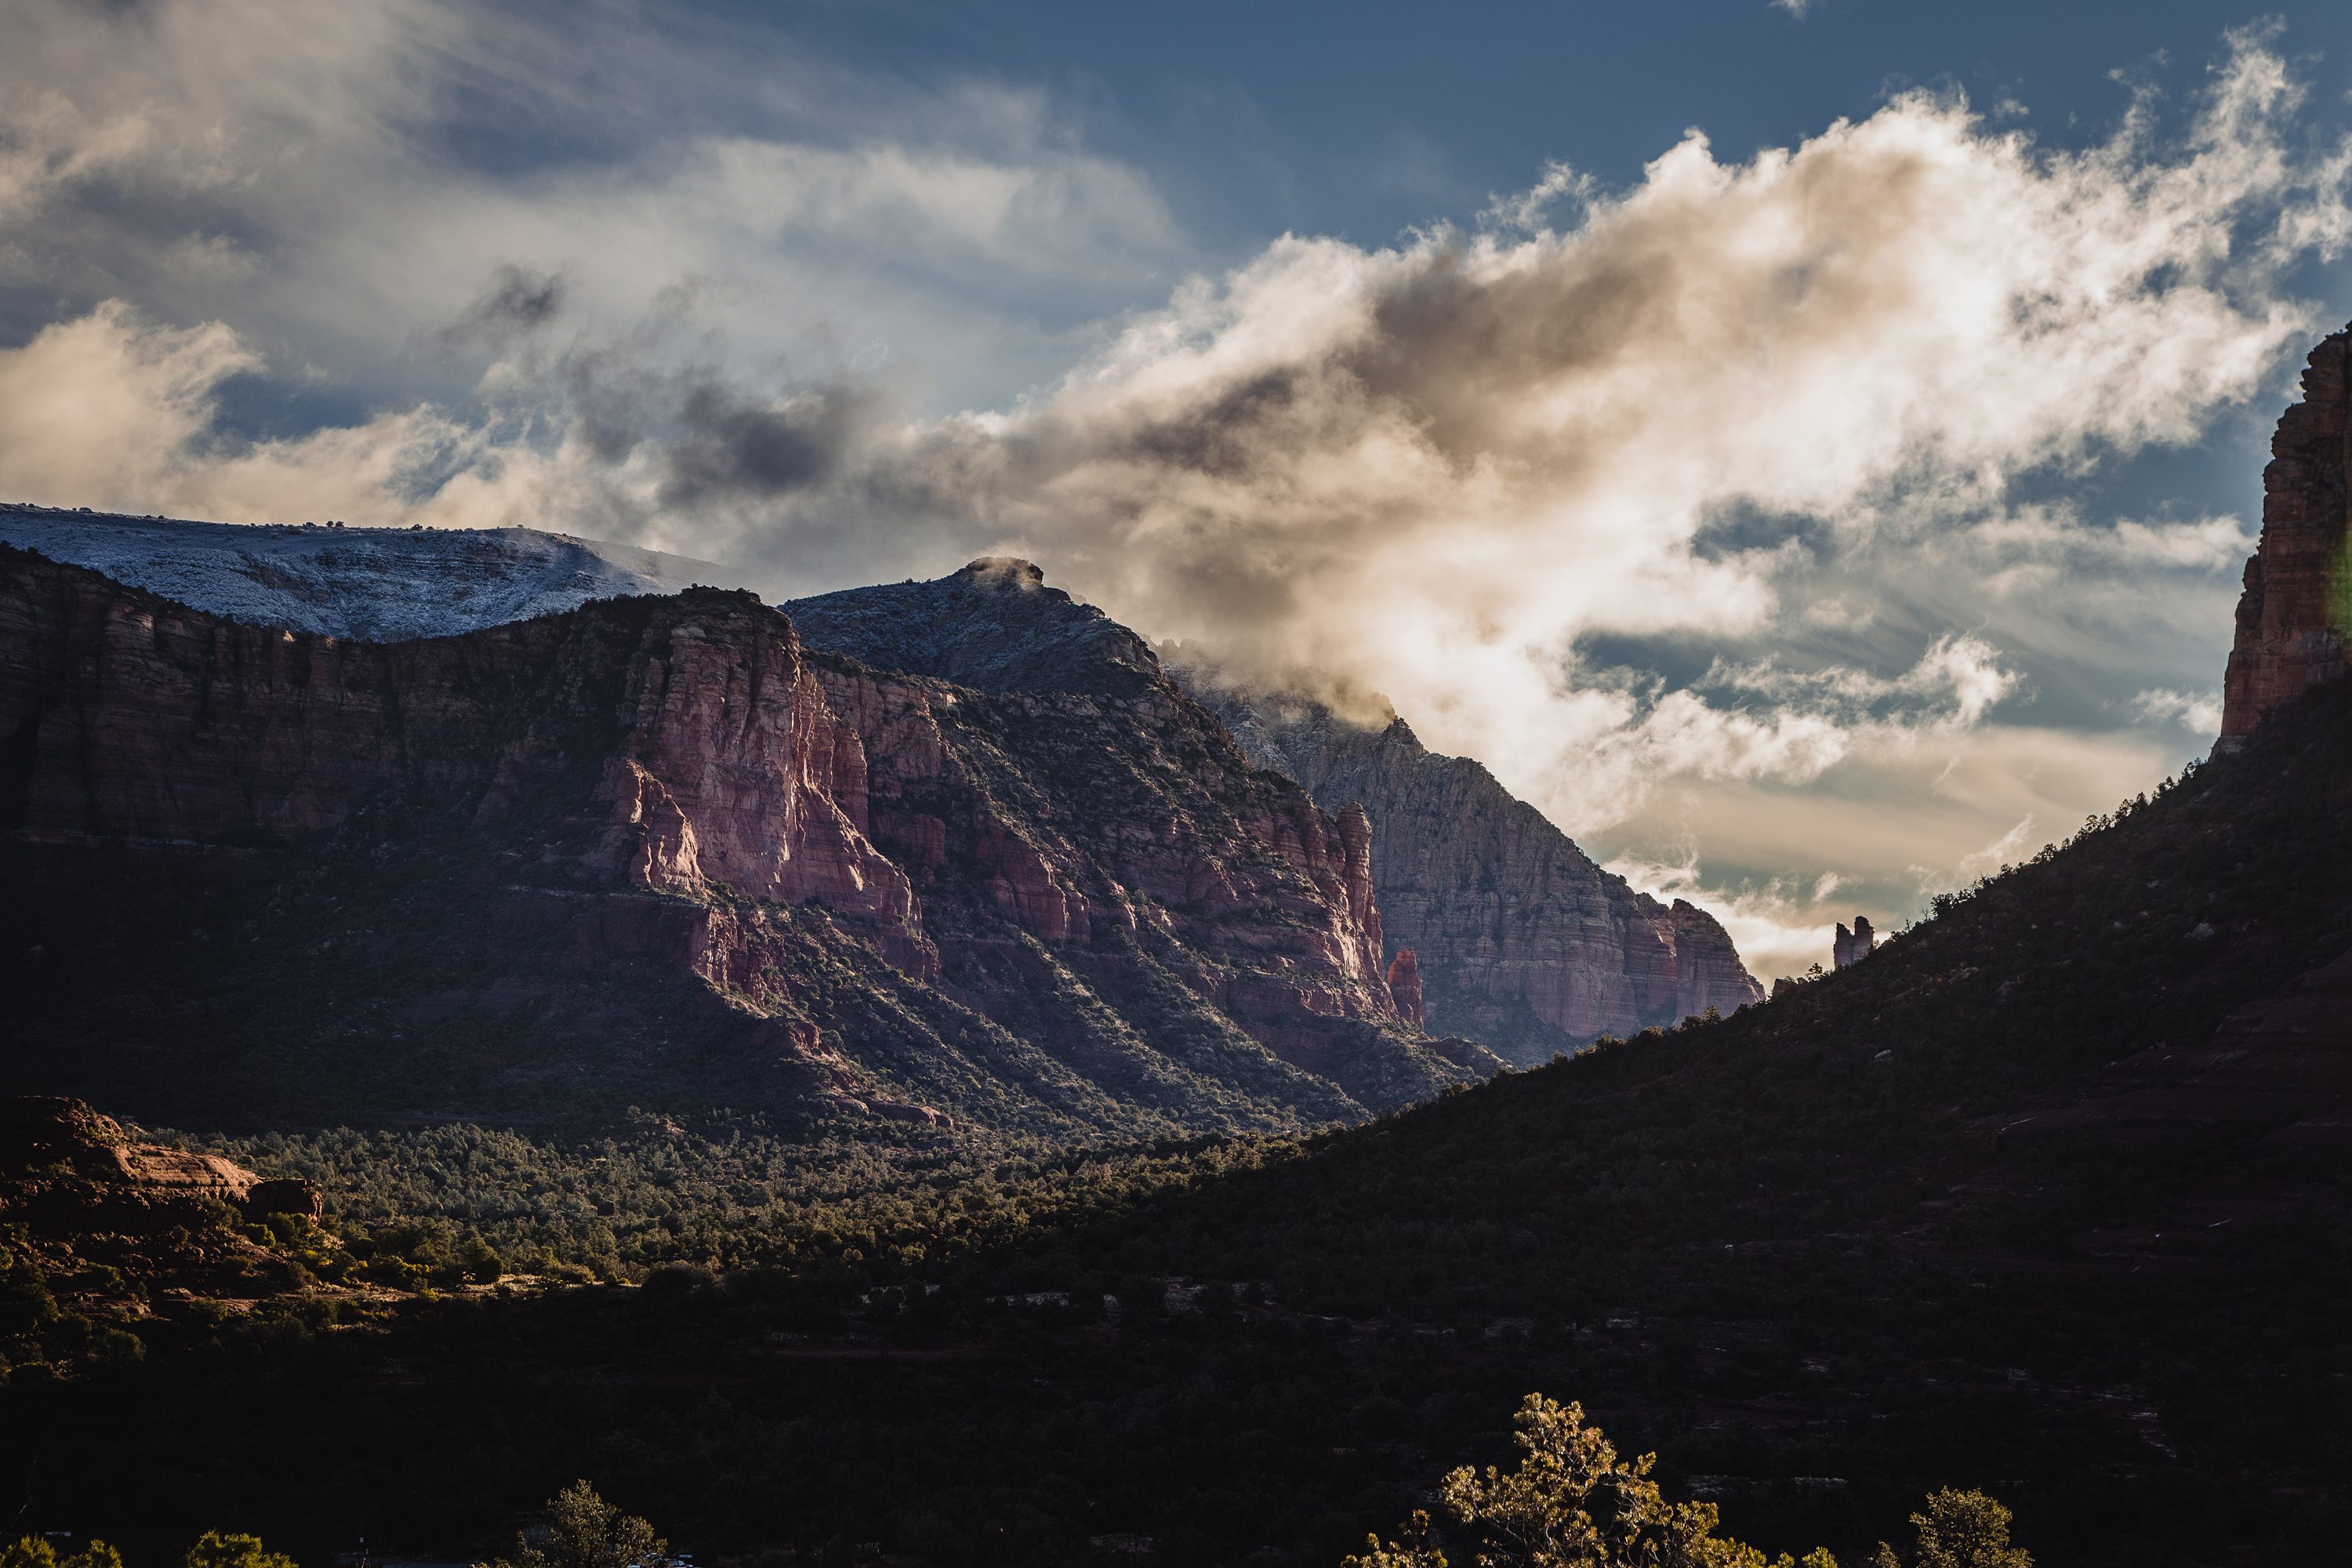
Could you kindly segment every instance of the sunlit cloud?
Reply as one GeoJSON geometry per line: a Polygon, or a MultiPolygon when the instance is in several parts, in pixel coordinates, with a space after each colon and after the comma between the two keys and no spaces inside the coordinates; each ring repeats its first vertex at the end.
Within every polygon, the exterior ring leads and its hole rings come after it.
{"type": "Polygon", "coordinates": [[[1706,889],[1777,953],[1819,931],[1832,894],[1898,913],[2026,824],[2065,824],[2176,766],[2254,525],[2237,515],[2102,515],[2069,485],[2278,396],[2282,366],[2326,323],[2288,279],[2352,242],[2352,147],[2314,133],[2307,89],[2268,31],[2232,34],[2197,96],[2176,110],[2142,90],[2089,146],[2054,146],[1952,94],[1907,92],[1790,147],[1730,160],[1694,131],[1613,190],[1561,162],[1457,227],[1436,222],[1385,247],[1288,234],[1230,268],[1204,272],[1151,181],[1085,145],[1045,94],[976,82],[921,93],[799,66],[761,81],[713,38],[648,38],[627,81],[588,69],[626,18],[598,11],[583,43],[420,1],[345,7],[338,29],[249,0],[228,11],[163,4],[127,17],[39,9],[0,94],[0,269],[71,301],[0,353],[0,495],[219,517],[551,527],[727,560],[778,595],[946,570],[982,552],[1028,553],[1069,588],[1244,679],[1370,713],[1384,695],[1435,748],[1468,754],[1659,890],[1706,889]],[[533,112],[574,126],[600,109],[643,132],[624,147],[513,181],[452,165],[435,152],[446,106],[529,80],[561,84],[533,112]],[[284,435],[233,435],[224,415],[240,382],[282,378],[361,343],[420,389],[284,435]],[[939,365],[1035,364],[1033,391],[940,415],[939,365]],[[1099,325],[1061,335],[1024,327],[1008,300],[1101,297],[1099,325]],[[740,100],[793,129],[757,131],[719,110],[740,100]],[[267,298],[268,330],[222,324],[267,298]],[[71,263],[97,252],[117,258],[94,283],[71,263]],[[2148,668],[2151,626],[2179,652],[2148,668]]]}
{"type": "Polygon", "coordinates": [[[2166,689],[2154,689],[2139,692],[2131,700],[2131,708],[2146,720],[2174,721],[2198,736],[2218,735],[2222,719],[2222,704],[2219,689],[2195,693],[2166,689]]]}

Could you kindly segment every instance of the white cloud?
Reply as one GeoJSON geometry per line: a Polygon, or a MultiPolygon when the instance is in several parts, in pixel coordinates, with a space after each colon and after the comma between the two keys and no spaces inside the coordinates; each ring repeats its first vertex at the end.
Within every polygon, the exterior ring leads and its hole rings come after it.
{"type": "Polygon", "coordinates": [[[2147,720],[2177,723],[2193,733],[2202,736],[2218,735],[2222,717],[2222,704],[2218,691],[2196,693],[2167,689],[2151,689],[2137,693],[2130,703],[2133,710],[2147,720]]]}
{"type": "Polygon", "coordinates": [[[578,327],[618,337],[665,291],[685,288],[736,363],[807,377],[885,342],[946,396],[1000,387],[1008,363],[1043,378],[1067,367],[1072,308],[1113,311],[1194,258],[1149,178],[1089,149],[1045,92],[983,82],[917,83],[853,74],[789,45],[705,18],[606,5],[571,7],[559,27],[525,11],[439,0],[167,0],[125,8],[31,0],[14,9],[0,67],[0,279],[47,289],[79,312],[117,297],[167,322],[220,319],[271,354],[326,363],[366,387],[453,401],[479,365],[462,355],[416,356],[415,341],[456,317],[501,262],[563,274],[578,327]]]}
{"type": "Polygon", "coordinates": [[[1965,855],[1947,868],[1910,867],[1923,892],[1933,894],[1958,891],[2009,866],[2029,859],[2034,851],[2031,841],[2036,828],[2036,818],[2029,813],[1990,842],[1965,855]]]}
{"type": "Polygon", "coordinates": [[[1769,984],[1773,978],[1803,975],[1811,966],[1831,967],[1835,925],[1853,914],[1828,903],[1840,883],[1834,873],[1823,873],[1809,889],[1795,875],[1783,875],[1727,889],[1709,885],[1702,872],[1696,841],[1685,841],[1674,858],[1661,860],[1626,854],[1610,861],[1604,868],[1624,878],[1638,889],[1662,900],[1684,899],[1714,916],[1731,937],[1748,968],[1769,984]]]}
{"type": "Polygon", "coordinates": [[[1041,94],[976,85],[922,93],[797,66],[770,79],[712,64],[725,40],[660,41],[596,11],[578,44],[425,0],[309,10],[237,0],[102,14],[40,6],[0,73],[0,270],[52,281],[75,302],[0,361],[0,495],[198,514],[553,526],[732,559],[784,593],[947,569],[982,551],[1018,551],[1153,636],[1184,637],[1260,680],[1389,696],[1434,746],[1477,756],[1572,831],[1638,848],[1697,837],[1754,922],[1817,921],[1823,886],[1892,910],[1909,866],[1958,867],[2016,825],[2103,807],[2173,752],[2028,722],[2017,710],[2087,671],[2148,724],[2195,677],[2145,664],[2150,623],[2221,627],[2250,526],[2231,516],[2103,518],[2042,494],[2273,394],[2282,360],[2318,326],[2287,271],[2347,246],[2352,150],[2308,136],[2301,88],[2264,34],[2237,34],[2183,127],[2144,96],[2105,142],[2054,148],[1952,96],[1909,93],[1792,147],[1727,161],[1693,132],[1614,192],[1559,163],[1464,232],[1436,226],[1383,248],[1296,234],[1129,314],[1117,309],[1191,252],[1149,179],[1088,150],[1041,94]],[[423,363],[479,309],[499,267],[561,285],[561,311],[484,336],[462,379],[350,423],[278,440],[221,440],[215,416],[235,376],[349,351],[423,363]],[[630,130],[625,151],[515,174],[457,166],[436,150],[449,103],[501,99],[575,130],[605,113],[630,130]],[[1055,366],[1031,397],[933,418],[909,362],[1055,366]],[[1102,298],[1104,325],[1076,340],[1036,325],[1022,300],[1102,298]],[[1608,638],[1681,650],[1673,661],[1595,652],[1608,638]]]}

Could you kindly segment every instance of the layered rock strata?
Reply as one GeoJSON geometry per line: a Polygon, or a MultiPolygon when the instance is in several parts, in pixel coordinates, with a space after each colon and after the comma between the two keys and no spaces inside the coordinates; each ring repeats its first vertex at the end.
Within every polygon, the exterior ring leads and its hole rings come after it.
{"type": "MultiPolygon", "coordinates": [[[[71,903],[99,847],[212,858],[183,876],[215,902],[243,879],[242,940],[202,982],[212,1001],[304,1033],[287,995],[341,996],[355,1046],[331,1066],[386,1085],[443,1042],[441,1079],[414,1072],[397,1095],[509,1104],[562,1083],[565,1093],[693,1094],[940,1124],[969,1118],[1037,1130],[1280,1125],[1349,1118],[1429,1094],[1471,1069],[1423,1046],[1387,987],[1366,826],[1247,767],[1217,724],[1152,674],[1115,691],[987,693],[807,653],[787,618],[747,595],[708,590],[613,602],[457,637],[382,646],[226,622],[37,557],[0,551],[0,826],[17,868],[71,903]]],[[[165,1023],[109,1025],[163,1060],[165,1023]]],[[[87,1025],[105,1003],[51,995],[87,1025]]]]}
{"type": "Polygon", "coordinates": [[[1471,1037],[1515,1062],[1534,1063],[1606,1034],[1624,1035],[1715,1009],[1727,1014],[1764,996],[1718,921],[1685,900],[1663,904],[1599,867],[1538,811],[1513,796],[1477,762],[1430,752],[1401,718],[1378,727],[1352,722],[1318,703],[1234,693],[1197,670],[1188,676],[1261,765],[1297,779],[1320,802],[1361,801],[1375,826],[1373,883],[1390,942],[1414,950],[1427,1028],[1471,1037]]]}
{"type": "Polygon", "coordinates": [[[1223,689],[1196,669],[1163,671],[1156,653],[1131,631],[1045,584],[1041,570],[1025,561],[978,561],[950,578],[830,594],[786,606],[812,643],[878,665],[1008,691],[1117,689],[1131,684],[1191,696],[1219,716],[1252,764],[1297,782],[1346,829],[1360,820],[1370,831],[1361,872],[1350,840],[1349,899],[1377,909],[1390,959],[1410,948],[1414,960],[1401,976],[1433,1034],[1466,1036],[1508,1059],[1532,1063],[1609,1032],[1628,1033],[1715,1008],[1727,1012],[1763,996],[1717,922],[1684,900],[1663,906],[1598,868],[1537,811],[1513,798],[1477,763],[1430,754],[1400,721],[1382,731],[1350,725],[1318,705],[1258,701],[1223,689]]]}
{"type": "Polygon", "coordinates": [[[2346,542],[2352,531],[2352,328],[2326,338],[2311,353],[2302,380],[2302,401],[2286,410],[2277,426],[2263,479],[2263,528],[2257,552],[2248,560],[2224,684],[2224,712],[2216,751],[2234,752],[2272,708],[2345,672],[2347,611],[2352,613],[2352,582],[2347,582],[2346,542]]]}

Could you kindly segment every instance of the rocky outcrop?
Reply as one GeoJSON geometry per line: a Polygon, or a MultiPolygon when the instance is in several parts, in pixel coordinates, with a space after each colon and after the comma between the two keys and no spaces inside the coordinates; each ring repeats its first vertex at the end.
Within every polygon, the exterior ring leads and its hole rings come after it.
{"type": "Polygon", "coordinates": [[[2303,400],[2284,412],[2276,429],[2263,480],[2263,530],[2257,552],[2248,562],[2224,682],[2224,714],[2216,751],[2234,752],[2271,709],[2345,671],[2347,590],[2344,546],[2352,529],[2352,328],[2326,338],[2311,353],[2302,381],[2303,400]]]}
{"type": "Polygon", "coordinates": [[[1858,915],[1851,931],[1842,922],[1837,924],[1833,941],[1832,969],[1843,969],[1860,962],[1875,949],[1875,935],[1867,918],[1858,915]]]}
{"type": "Polygon", "coordinates": [[[1408,947],[1399,951],[1390,963],[1386,983],[1401,1015],[1416,1026],[1422,1026],[1426,1019],[1416,952],[1408,947]]]}
{"type": "MultiPolygon", "coordinates": [[[[331,1069],[397,1087],[419,1034],[444,1042],[477,1095],[507,1104],[562,1081],[567,1094],[698,1095],[940,1126],[974,1118],[1030,1130],[1144,1131],[1342,1121],[1430,1094],[1470,1071],[1421,1043],[1388,989],[1366,824],[1247,767],[1214,720],[1168,685],[1147,650],[1131,665],[1087,655],[1092,689],[980,690],[807,651],[787,617],[747,595],[708,590],[615,601],[452,637],[381,646],[226,622],[20,552],[0,552],[0,846],[68,904],[100,846],[209,855],[203,875],[257,885],[228,967],[199,966],[218,1007],[281,1019],[313,1060],[319,1019],[286,998],[316,991],[358,1042],[331,1069]]],[[[153,1039],[163,1022],[94,1023],[106,1000],[59,993],[59,1005],[114,1050],[123,1032],[153,1039]]],[[[412,1069],[401,1098],[445,1091],[412,1069]]]]}
{"type": "MultiPolygon", "coordinates": [[[[316,1220],[321,1213],[320,1194],[306,1181],[262,1178],[224,1158],[135,1140],[120,1125],[79,1100],[56,1097],[0,1098],[0,1272],[16,1303],[36,1306],[15,1321],[18,1334],[41,1323],[50,1290],[84,1318],[73,1335],[15,1337],[8,1350],[66,1361],[98,1337],[95,1329],[177,1311],[190,1298],[250,1300],[294,1293],[316,1283],[294,1259],[249,1226],[266,1220],[283,1236],[282,1215],[316,1220]]],[[[312,1247],[331,1251],[336,1243],[313,1229],[306,1238],[312,1247]]]]}
{"type": "Polygon", "coordinates": [[[989,692],[1134,692],[1160,679],[1160,661],[1144,639],[1098,610],[1046,584],[1042,567],[1016,557],[983,557],[944,578],[853,589],[789,602],[783,607],[811,646],[843,652],[877,668],[916,673],[989,692]]]}
{"type": "Polygon", "coordinates": [[[65,1097],[26,1096],[0,1099],[0,1213],[44,1227],[150,1236],[177,1227],[211,1227],[226,1207],[255,1219],[276,1214],[320,1215],[321,1195],[310,1183],[291,1178],[265,1179],[224,1158],[131,1139],[118,1123],[79,1100],[65,1097]]]}
{"type": "Polygon", "coordinates": [[[1468,1036],[1515,1062],[1534,1063],[1606,1034],[1624,1035],[1715,1009],[1726,1014],[1764,996],[1714,918],[1683,900],[1664,905],[1602,869],[1535,808],[1515,798],[1477,762],[1429,752],[1401,718],[1378,728],[1352,722],[1318,703],[1259,697],[1222,689],[1205,670],[1181,673],[1225,720],[1258,764],[1297,779],[1320,803],[1361,802],[1374,826],[1373,887],[1390,943],[1413,950],[1428,1029],[1468,1036]]]}

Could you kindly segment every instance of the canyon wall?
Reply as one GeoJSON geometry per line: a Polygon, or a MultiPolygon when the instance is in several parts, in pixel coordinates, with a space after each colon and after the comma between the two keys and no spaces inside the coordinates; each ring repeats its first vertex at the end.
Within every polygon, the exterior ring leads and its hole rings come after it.
{"type": "Polygon", "coordinates": [[[1330,902],[1379,912],[1356,922],[1352,940],[1375,946],[1346,963],[1349,973],[1392,974],[1391,996],[1433,1035],[1467,1037],[1508,1059],[1530,1064],[1607,1033],[1626,1034],[1715,1008],[1727,1013],[1763,996],[1717,921],[1685,901],[1660,904],[1599,868],[1535,809],[1513,798],[1477,763],[1429,753],[1401,721],[1380,731],[1348,724],[1317,705],[1255,701],[1223,690],[1193,670],[1163,671],[1155,652],[1130,630],[1048,584],[1029,562],[985,559],[944,580],[852,590],[794,602],[787,607],[813,646],[844,651],[871,666],[914,671],[1032,700],[1032,694],[1152,690],[1157,704],[1198,701],[1234,737],[1215,766],[1233,773],[1234,747],[1265,774],[1296,781],[1344,830],[1361,821],[1370,839],[1361,856],[1349,841],[1346,897],[1330,902]]]}
{"type": "MultiPolygon", "coordinates": [[[[1281,1126],[1349,1119],[1428,1095],[1492,1062],[1432,1049],[1400,1015],[1387,978],[1362,814],[1325,814],[1297,786],[1248,769],[1215,721],[1150,673],[1115,691],[985,693],[807,651],[787,617],[741,593],[625,599],[455,637],[383,646],[232,623],[29,554],[0,549],[0,837],[27,900],[10,930],[42,933],[37,909],[76,907],[103,878],[148,877],[127,850],[173,861],[165,879],[198,889],[183,922],[195,992],[142,1011],[124,998],[52,985],[36,1024],[169,1065],[175,1026],[234,1052],[292,1054],[311,1072],[370,1074],[371,1094],[507,1105],[542,1093],[697,1095],[935,1125],[972,1119],[1043,1131],[1281,1126]]],[[[104,913],[40,947],[56,967],[107,941],[104,913]]],[[[2,1066],[20,1088],[41,1063],[33,1047],[2,1066]]]]}
{"type": "Polygon", "coordinates": [[[1513,1061],[1530,1064],[1606,1034],[1625,1035],[1716,1008],[1725,1014],[1764,997],[1718,921],[1684,900],[1663,905],[1598,866],[1537,809],[1515,798],[1477,762],[1430,752],[1401,718],[1377,728],[1353,723],[1318,703],[1236,694],[1193,674],[1199,693],[1223,714],[1258,763],[1298,779],[1319,802],[1361,801],[1375,826],[1373,883],[1390,942],[1414,950],[1420,998],[1431,1032],[1469,1036],[1513,1061]]]}

